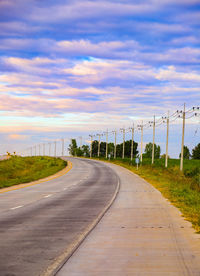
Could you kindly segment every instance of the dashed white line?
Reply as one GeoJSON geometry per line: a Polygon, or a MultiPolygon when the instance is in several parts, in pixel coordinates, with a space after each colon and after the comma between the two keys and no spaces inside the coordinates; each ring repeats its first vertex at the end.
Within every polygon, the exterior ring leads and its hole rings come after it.
{"type": "Polygon", "coordinates": [[[10,209],[13,210],[23,207],[23,205],[19,206],[17,206],[10,209]]]}
{"type": "Polygon", "coordinates": [[[47,198],[52,196],[52,194],[51,194],[44,196],[44,198],[47,198]]]}

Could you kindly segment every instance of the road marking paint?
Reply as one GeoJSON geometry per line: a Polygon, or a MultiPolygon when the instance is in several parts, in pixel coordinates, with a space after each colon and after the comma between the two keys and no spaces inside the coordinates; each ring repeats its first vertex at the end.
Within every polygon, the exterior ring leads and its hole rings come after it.
{"type": "Polygon", "coordinates": [[[17,206],[10,209],[13,210],[23,207],[23,205],[19,206],[17,206]]]}
{"type": "Polygon", "coordinates": [[[52,194],[51,194],[44,196],[44,198],[47,198],[52,196],[52,194]]]}
{"type": "Polygon", "coordinates": [[[66,188],[62,189],[64,190],[68,189],[66,188]]]}

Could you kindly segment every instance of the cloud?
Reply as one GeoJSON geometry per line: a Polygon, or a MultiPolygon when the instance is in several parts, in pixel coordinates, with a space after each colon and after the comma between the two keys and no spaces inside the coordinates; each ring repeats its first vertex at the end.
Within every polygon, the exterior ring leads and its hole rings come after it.
{"type": "Polygon", "coordinates": [[[180,83],[186,82],[190,82],[193,84],[195,83],[200,84],[200,74],[193,72],[188,73],[182,72],[177,72],[174,66],[170,66],[166,69],[161,69],[157,75],[156,78],[160,80],[166,80],[170,82],[174,81],[177,82],[182,82],[180,83]]]}
{"type": "Polygon", "coordinates": [[[8,138],[12,140],[25,140],[29,137],[27,135],[15,134],[12,134],[8,135],[8,138]]]}

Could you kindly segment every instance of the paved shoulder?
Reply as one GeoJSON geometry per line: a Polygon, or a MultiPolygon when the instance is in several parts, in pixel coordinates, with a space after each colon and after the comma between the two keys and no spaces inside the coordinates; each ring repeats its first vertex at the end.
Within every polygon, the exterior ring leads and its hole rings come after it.
{"type": "Polygon", "coordinates": [[[120,191],[117,198],[112,206],[97,226],[63,267],[56,276],[87,276],[99,276],[106,275],[113,276],[136,275],[160,276],[165,275],[181,275],[200,275],[200,236],[194,233],[190,223],[184,220],[179,211],[164,199],[159,191],[158,191],[145,181],[123,168],[118,167],[114,165],[110,165],[117,173],[120,177],[121,185],[120,191]]]}

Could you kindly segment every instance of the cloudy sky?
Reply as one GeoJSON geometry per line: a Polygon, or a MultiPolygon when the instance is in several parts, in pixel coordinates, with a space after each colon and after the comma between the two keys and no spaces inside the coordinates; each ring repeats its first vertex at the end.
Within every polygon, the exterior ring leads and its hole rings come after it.
{"type": "MultiPolygon", "coordinates": [[[[154,114],[159,117],[168,111],[173,112],[177,109],[182,109],[184,101],[187,109],[200,104],[200,0],[194,0],[94,0],[90,1],[80,0],[42,0],[0,0],[0,90],[1,96],[0,153],[15,150],[21,150],[35,144],[52,141],[61,138],[67,138],[83,136],[87,139],[88,134],[130,126],[133,121],[150,120],[154,114]]],[[[192,121],[188,129],[190,135],[186,136],[186,143],[190,148],[200,140],[199,118],[192,121]],[[191,132],[193,139],[191,143],[191,132]]],[[[178,125],[171,128],[171,153],[180,152],[179,140],[175,141],[180,134],[181,129],[178,125]]],[[[157,129],[156,139],[164,148],[165,138],[165,129],[157,129]]],[[[148,142],[152,139],[149,130],[144,135],[144,141],[148,142]]],[[[136,134],[136,138],[139,142],[140,133],[136,134]]]]}

